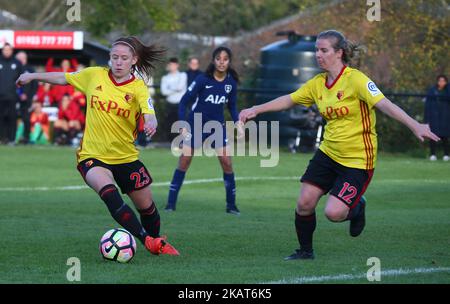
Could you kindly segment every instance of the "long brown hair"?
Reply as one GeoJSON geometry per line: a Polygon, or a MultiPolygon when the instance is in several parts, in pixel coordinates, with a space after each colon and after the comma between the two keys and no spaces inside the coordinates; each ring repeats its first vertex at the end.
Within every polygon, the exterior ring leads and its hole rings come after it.
{"type": "Polygon", "coordinates": [[[317,40],[320,39],[327,39],[331,40],[331,43],[334,50],[337,51],[341,49],[343,50],[343,54],[342,59],[343,63],[347,65],[352,64],[358,64],[360,59],[361,55],[367,51],[367,48],[361,44],[350,41],[346,39],[344,35],[340,32],[335,30],[328,30],[322,32],[317,36],[317,40]]]}
{"type": "Polygon", "coordinates": [[[232,62],[232,55],[233,57],[232,51],[228,48],[224,46],[220,46],[215,49],[212,54],[212,60],[210,64],[208,66],[205,72],[205,74],[211,78],[214,78],[214,73],[215,69],[214,60],[222,51],[226,52],[229,58],[230,63],[227,72],[228,73],[235,79],[235,81],[239,83],[240,79],[238,74],[235,69],[231,66],[232,62]]]}
{"type": "Polygon", "coordinates": [[[167,49],[163,47],[153,44],[147,46],[142,43],[137,37],[133,36],[123,37],[117,39],[113,42],[112,46],[119,44],[125,45],[129,47],[134,55],[137,56],[137,60],[136,64],[132,68],[132,72],[136,71],[142,77],[149,78],[152,74],[153,70],[156,68],[155,63],[164,61],[165,56],[167,49]]]}

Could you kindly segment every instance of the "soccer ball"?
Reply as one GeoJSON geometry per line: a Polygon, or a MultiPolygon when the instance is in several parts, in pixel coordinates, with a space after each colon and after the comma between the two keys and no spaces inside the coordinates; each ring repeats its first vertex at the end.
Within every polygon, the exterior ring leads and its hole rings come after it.
{"type": "Polygon", "coordinates": [[[100,251],[104,259],[124,263],[128,262],[132,259],[136,252],[136,243],[134,238],[127,230],[119,228],[108,230],[102,237],[100,243],[100,251]]]}

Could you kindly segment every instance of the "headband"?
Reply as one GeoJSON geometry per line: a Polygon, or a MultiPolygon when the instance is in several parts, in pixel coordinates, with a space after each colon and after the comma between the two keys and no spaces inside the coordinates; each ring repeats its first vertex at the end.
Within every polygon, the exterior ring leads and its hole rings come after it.
{"type": "Polygon", "coordinates": [[[117,41],[113,43],[112,46],[113,46],[117,44],[124,44],[128,46],[132,49],[133,53],[136,54],[135,48],[129,43],[125,41],[117,41]]]}

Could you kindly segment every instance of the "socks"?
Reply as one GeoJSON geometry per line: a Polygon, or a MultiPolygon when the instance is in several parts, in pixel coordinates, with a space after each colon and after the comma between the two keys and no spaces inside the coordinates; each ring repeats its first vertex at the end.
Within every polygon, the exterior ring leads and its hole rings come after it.
{"type": "Polygon", "coordinates": [[[158,211],[154,202],[153,202],[151,206],[149,208],[141,210],[138,210],[140,217],[142,225],[146,231],[150,236],[155,238],[160,236],[160,216],[158,211]]]}
{"type": "Polygon", "coordinates": [[[295,224],[297,236],[300,245],[300,249],[304,251],[313,251],[312,241],[313,243],[313,233],[316,227],[316,215],[314,212],[312,215],[304,216],[300,216],[295,210],[295,224]]]}
{"type": "Polygon", "coordinates": [[[227,207],[233,207],[235,206],[236,192],[234,173],[229,174],[225,173],[224,172],[223,176],[226,193],[226,199],[227,207]]]}
{"type": "Polygon", "coordinates": [[[429,143],[430,147],[430,155],[436,155],[436,152],[437,144],[432,140],[431,139],[429,143]]]}
{"type": "Polygon", "coordinates": [[[444,155],[447,155],[448,156],[450,151],[449,146],[449,141],[448,137],[441,137],[442,145],[443,145],[444,155]]]}
{"type": "Polygon", "coordinates": [[[62,135],[64,131],[62,129],[58,128],[54,128],[53,135],[53,136],[55,140],[55,141],[60,139],[60,138],[62,135]]]}
{"type": "Polygon", "coordinates": [[[112,216],[122,227],[128,231],[137,238],[144,244],[147,233],[140,223],[132,209],[127,205],[124,202],[115,185],[110,184],[103,187],[99,192],[100,197],[106,204],[108,209],[112,216]]]}
{"type": "Polygon", "coordinates": [[[68,132],[68,140],[70,141],[74,138],[75,138],[78,133],[78,131],[76,129],[72,128],[70,128],[68,132]]]}
{"type": "Polygon", "coordinates": [[[361,200],[354,208],[350,209],[346,219],[345,220],[345,221],[354,219],[354,218],[358,216],[361,210],[361,200]]]}
{"type": "Polygon", "coordinates": [[[176,205],[178,193],[183,183],[185,176],[186,172],[184,172],[178,169],[176,169],[173,176],[169,191],[168,201],[167,205],[171,207],[175,207],[176,205]]]}

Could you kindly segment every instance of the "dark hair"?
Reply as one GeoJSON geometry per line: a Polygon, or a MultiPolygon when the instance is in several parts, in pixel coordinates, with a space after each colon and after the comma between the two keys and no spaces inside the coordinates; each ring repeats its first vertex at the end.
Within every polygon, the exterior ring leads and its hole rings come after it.
{"type": "Polygon", "coordinates": [[[238,74],[231,65],[232,61],[232,53],[230,49],[226,47],[222,46],[220,46],[213,51],[212,56],[212,60],[210,64],[208,66],[205,72],[206,75],[212,78],[214,78],[214,73],[215,69],[214,60],[221,52],[226,52],[229,57],[230,63],[227,72],[237,81],[235,82],[239,82],[239,76],[238,74]]]}
{"type": "Polygon", "coordinates": [[[179,61],[178,58],[174,57],[172,57],[169,59],[169,63],[177,63],[178,65],[179,61]]]}
{"type": "Polygon", "coordinates": [[[166,49],[160,46],[154,44],[147,46],[142,43],[137,37],[132,36],[128,37],[121,37],[114,41],[113,45],[120,44],[128,46],[131,50],[133,54],[137,56],[137,63],[133,66],[132,71],[137,71],[140,76],[144,76],[147,78],[149,78],[155,68],[155,62],[163,62],[166,51],[166,49]]]}
{"type": "Polygon", "coordinates": [[[333,39],[332,46],[336,52],[341,49],[343,52],[342,60],[344,64],[350,64],[359,59],[362,54],[366,52],[366,47],[358,43],[351,42],[345,38],[343,34],[338,31],[334,30],[329,30],[321,32],[317,37],[317,40],[322,39],[333,39]]]}
{"type": "Polygon", "coordinates": [[[67,96],[67,106],[72,102],[72,98],[71,95],[70,95],[66,93],[62,96],[62,97],[60,101],[58,103],[59,106],[62,106],[63,99],[64,101],[67,96]]]}
{"type": "Polygon", "coordinates": [[[448,84],[448,79],[446,75],[442,74],[441,74],[437,76],[436,79],[438,82],[440,78],[443,78],[448,84]]]}

